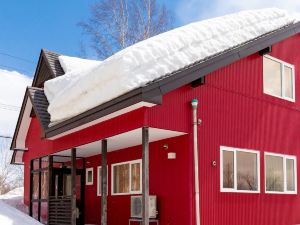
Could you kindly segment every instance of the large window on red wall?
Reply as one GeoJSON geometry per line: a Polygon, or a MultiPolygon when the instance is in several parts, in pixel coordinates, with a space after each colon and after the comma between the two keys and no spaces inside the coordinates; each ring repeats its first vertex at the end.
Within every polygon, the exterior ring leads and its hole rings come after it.
{"type": "Polygon", "coordinates": [[[142,161],[140,160],[133,160],[135,161],[121,162],[123,163],[112,164],[112,195],[117,195],[136,194],[141,194],[142,190],[141,191],[142,175],[142,161]]]}
{"type": "Polygon", "coordinates": [[[220,152],[220,160],[221,164],[220,171],[220,180],[221,192],[235,192],[256,193],[260,193],[260,169],[259,152],[252,150],[235,148],[222,146],[220,152]]]}
{"type": "Polygon", "coordinates": [[[296,157],[294,156],[280,154],[270,153],[265,153],[265,193],[282,194],[297,194],[297,164],[296,157]]]}

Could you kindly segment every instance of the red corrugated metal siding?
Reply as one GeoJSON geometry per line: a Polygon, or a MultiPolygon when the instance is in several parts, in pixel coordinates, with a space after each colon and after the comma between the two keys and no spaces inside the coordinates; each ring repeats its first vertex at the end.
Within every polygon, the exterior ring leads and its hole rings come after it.
{"type": "MultiPolygon", "coordinates": [[[[29,177],[26,173],[28,165],[28,160],[34,156],[43,155],[106,137],[133,129],[144,124],[155,127],[191,133],[192,126],[190,101],[194,98],[199,98],[199,116],[203,121],[199,128],[199,148],[201,203],[201,225],[290,225],[300,223],[300,200],[298,195],[273,195],[264,193],[263,152],[268,151],[296,155],[299,160],[300,153],[300,105],[299,76],[300,58],[298,51],[300,47],[300,35],[297,35],[273,46],[272,55],[296,66],[296,103],[286,101],[263,94],[262,83],[262,57],[255,54],[217,71],[207,76],[205,85],[194,89],[188,86],[183,87],[165,95],[163,99],[163,105],[147,109],[138,110],[125,115],[51,142],[46,142],[39,139],[39,130],[37,121],[33,120],[28,137],[29,153],[25,153],[25,179],[29,177]],[[261,194],[220,193],[219,152],[220,145],[261,150],[261,194]],[[217,166],[213,168],[211,161],[217,160],[217,166]]],[[[186,215],[186,219],[182,220],[182,209],[188,207],[190,212],[193,204],[191,200],[193,193],[192,182],[193,178],[192,149],[192,137],[188,134],[186,142],[176,138],[174,142],[186,155],[188,163],[181,164],[179,160],[173,160],[174,165],[165,165],[163,161],[152,161],[154,164],[153,168],[160,168],[165,172],[163,176],[171,175],[165,179],[152,178],[151,189],[160,192],[177,194],[179,199],[175,198],[165,198],[162,204],[169,208],[165,211],[161,210],[162,216],[166,215],[172,219],[164,218],[162,225],[175,225],[190,224],[191,216],[186,215]],[[176,183],[172,182],[180,171],[186,175],[186,179],[176,183]],[[161,182],[165,181],[167,188],[163,189],[161,182]]],[[[109,211],[110,225],[126,224],[125,215],[121,215],[122,221],[117,218],[120,209],[129,210],[128,205],[129,198],[110,198],[108,206],[116,205],[115,211],[109,211]]],[[[111,157],[117,160],[134,159],[136,154],[126,154],[121,151],[114,153],[111,157]]],[[[161,170],[152,173],[159,177],[161,170]]],[[[87,204],[91,205],[91,199],[87,204]]]]}
{"type": "Polygon", "coordinates": [[[163,105],[150,109],[148,115],[150,126],[161,127],[191,132],[191,112],[190,101],[194,98],[199,99],[199,116],[203,122],[199,127],[199,148],[201,203],[201,225],[288,225],[300,223],[300,198],[296,195],[275,195],[264,193],[264,177],[263,152],[267,151],[295,155],[300,159],[300,140],[298,136],[300,132],[300,89],[299,77],[300,57],[298,53],[300,46],[300,36],[297,35],[273,46],[272,55],[296,66],[296,104],[263,94],[262,57],[255,54],[217,71],[207,76],[205,85],[194,89],[186,86],[164,96],[163,105]],[[220,193],[220,153],[220,145],[261,150],[261,194],[220,193]],[[217,160],[217,167],[213,167],[211,161],[217,160]]]}
{"type": "MultiPolygon", "coordinates": [[[[150,194],[157,195],[159,203],[160,224],[167,225],[175,225],[190,224],[191,217],[190,216],[191,213],[190,200],[185,193],[188,193],[190,189],[189,179],[185,170],[180,168],[189,168],[189,163],[188,152],[184,151],[184,149],[189,143],[187,135],[181,137],[168,139],[150,144],[150,194]],[[169,146],[169,150],[177,153],[177,160],[167,160],[167,152],[162,146],[167,143],[169,146]]],[[[130,216],[130,195],[120,196],[111,196],[111,164],[138,159],[142,158],[141,150],[141,146],[139,146],[115,152],[108,153],[108,167],[109,173],[108,184],[108,224],[115,225],[126,225],[130,216]]],[[[87,158],[87,167],[94,167],[94,185],[88,186],[85,187],[86,199],[86,223],[91,224],[100,224],[100,211],[101,197],[96,197],[96,176],[97,166],[99,166],[101,161],[101,156],[97,156],[93,157],[87,158]]]]}

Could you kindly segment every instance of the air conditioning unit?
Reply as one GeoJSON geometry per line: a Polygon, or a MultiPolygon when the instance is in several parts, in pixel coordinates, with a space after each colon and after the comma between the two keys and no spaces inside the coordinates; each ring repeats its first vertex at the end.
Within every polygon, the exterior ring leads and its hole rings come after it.
{"type": "MultiPolygon", "coordinates": [[[[142,196],[131,196],[131,217],[134,218],[142,218],[142,196]]],[[[155,196],[149,196],[149,218],[156,218],[157,216],[157,197],[155,196]]]]}

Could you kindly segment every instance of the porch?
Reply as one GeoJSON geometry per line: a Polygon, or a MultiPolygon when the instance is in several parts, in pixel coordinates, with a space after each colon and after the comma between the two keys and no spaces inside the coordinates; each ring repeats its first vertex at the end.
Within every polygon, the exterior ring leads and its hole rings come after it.
{"type": "MultiPolygon", "coordinates": [[[[99,186],[97,182],[97,194],[101,199],[101,207],[99,207],[99,214],[101,214],[101,218],[96,224],[107,225],[107,214],[110,210],[108,206],[108,178],[110,175],[112,179],[117,179],[113,173],[120,173],[121,165],[118,169],[117,165],[111,170],[112,176],[108,172],[107,153],[121,150],[136,146],[141,150],[142,156],[140,160],[140,164],[134,162],[138,160],[133,160],[127,170],[133,172],[133,181],[129,182],[128,187],[118,179],[118,186],[110,188],[111,195],[122,195],[129,190],[130,194],[142,196],[142,214],[141,219],[143,225],[148,225],[150,220],[149,209],[150,194],[149,193],[149,144],[155,142],[184,135],[186,133],[180,132],[148,127],[142,127],[133,130],[90,143],[85,144],[36,159],[32,159],[30,167],[30,202],[29,211],[30,215],[42,222],[49,225],[66,224],[85,224],[86,209],[85,190],[86,185],[90,182],[95,182],[93,172],[89,172],[89,163],[86,159],[94,156],[101,155],[101,159],[99,163],[101,170],[98,166],[97,172],[101,174],[99,186]]],[[[177,157],[168,153],[169,158],[177,157]]],[[[162,148],[168,148],[167,144],[162,148]]],[[[96,179],[100,179],[98,175],[96,179]]]]}

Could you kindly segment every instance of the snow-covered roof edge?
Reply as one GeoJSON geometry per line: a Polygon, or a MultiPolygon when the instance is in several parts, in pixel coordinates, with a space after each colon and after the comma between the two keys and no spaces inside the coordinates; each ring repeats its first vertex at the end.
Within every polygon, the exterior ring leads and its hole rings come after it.
{"type": "Polygon", "coordinates": [[[132,98],[138,95],[148,95],[148,98],[161,98],[163,94],[165,94],[179,87],[190,83],[220,68],[236,61],[261,50],[282,40],[300,32],[300,23],[290,25],[272,32],[244,45],[208,59],[205,61],[201,61],[183,69],[174,72],[168,76],[150,83],[143,87],[132,91],[102,105],[98,106],[71,119],[67,120],[48,128],[46,132],[46,137],[53,137],[67,131],[78,127],[99,116],[100,119],[102,110],[104,109],[108,110],[107,114],[111,113],[117,110],[116,106],[116,102],[120,102],[124,105],[127,101],[132,103],[132,98]],[[98,116],[94,115],[98,113],[98,116]]]}
{"type": "Polygon", "coordinates": [[[172,73],[172,76],[168,76],[150,83],[144,87],[133,91],[115,99],[115,100],[99,106],[94,109],[81,114],[72,119],[65,121],[46,130],[46,137],[52,137],[58,134],[71,130],[75,127],[78,127],[95,118],[103,116],[103,114],[99,114],[104,107],[109,110],[110,113],[116,110],[116,102],[120,101],[124,102],[127,101],[138,94],[149,93],[153,96],[158,96],[168,92],[178,87],[189,83],[215,70],[256,52],[293,35],[299,33],[300,29],[300,23],[295,23],[281,28],[267,34],[263,35],[258,38],[239,47],[207,59],[205,61],[201,61],[172,73]],[[76,124],[73,122],[76,121],[76,124]]]}

